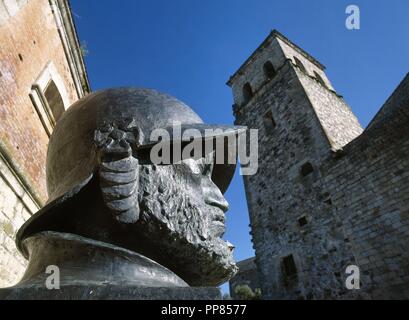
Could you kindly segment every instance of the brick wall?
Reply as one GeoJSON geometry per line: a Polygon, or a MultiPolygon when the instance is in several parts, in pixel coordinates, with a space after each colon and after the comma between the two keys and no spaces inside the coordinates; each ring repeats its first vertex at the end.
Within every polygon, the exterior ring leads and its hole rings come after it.
{"type": "MultiPolygon", "coordinates": [[[[24,261],[15,249],[14,238],[19,226],[47,200],[47,194],[45,176],[46,153],[49,136],[29,95],[33,84],[37,82],[41,74],[51,68],[56,75],[63,90],[66,108],[79,98],[78,90],[73,75],[65,50],[59,31],[64,26],[60,20],[59,30],[49,0],[0,0],[0,154],[3,164],[0,168],[0,286],[7,286],[16,282],[21,275],[24,268],[24,261]]],[[[66,3],[62,0],[58,0],[59,3],[66,3]]]]}

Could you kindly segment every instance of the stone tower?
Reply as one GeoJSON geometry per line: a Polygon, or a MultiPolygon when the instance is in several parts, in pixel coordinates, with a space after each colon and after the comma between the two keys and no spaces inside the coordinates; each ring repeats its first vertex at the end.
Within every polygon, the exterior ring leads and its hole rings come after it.
{"type": "Polygon", "coordinates": [[[342,157],[343,147],[362,133],[362,127],[341,96],[337,94],[326,75],[324,66],[277,31],[273,31],[230,79],[227,84],[233,89],[234,104],[233,109],[237,124],[259,129],[259,170],[254,176],[244,176],[257,267],[264,298],[333,298],[343,294],[346,286],[342,286],[346,266],[355,263],[350,244],[340,230],[342,219],[331,213],[332,202],[331,196],[321,178],[326,172],[321,172],[322,162],[330,158],[342,157]]]}
{"type": "Polygon", "coordinates": [[[259,171],[254,175],[244,176],[253,240],[256,256],[257,276],[264,298],[315,299],[359,298],[372,299],[409,299],[409,169],[409,73],[403,80],[364,131],[348,106],[332,87],[321,64],[278,32],[274,30],[261,45],[230,79],[228,83],[233,88],[235,123],[259,129],[259,171]],[[355,276],[359,275],[359,288],[345,285],[351,274],[352,264],[355,276]]]}

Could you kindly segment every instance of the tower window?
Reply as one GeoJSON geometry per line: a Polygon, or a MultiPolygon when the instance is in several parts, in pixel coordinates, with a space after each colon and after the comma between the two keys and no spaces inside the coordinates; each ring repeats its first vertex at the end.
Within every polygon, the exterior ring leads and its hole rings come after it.
{"type": "Polygon", "coordinates": [[[264,121],[264,126],[267,132],[271,132],[276,126],[276,123],[274,119],[271,111],[268,111],[264,116],[263,123],[264,121]]]}
{"type": "Polygon", "coordinates": [[[276,74],[276,73],[275,69],[270,61],[268,61],[264,64],[263,68],[264,74],[267,79],[272,79],[276,74]]]}
{"type": "Polygon", "coordinates": [[[51,110],[54,117],[55,121],[58,121],[65,109],[64,108],[64,104],[62,98],[58,89],[56,85],[53,80],[51,80],[44,92],[44,95],[51,110]]]}
{"type": "Polygon", "coordinates": [[[304,178],[305,177],[313,172],[314,170],[310,162],[308,162],[303,165],[302,165],[301,170],[301,174],[304,178]]]}
{"type": "Polygon", "coordinates": [[[307,71],[304,65],[298,58],[294,56],[294,59],[296,64],[303,72],[307,73],[307,71]]]}
{"type": "Polygon", "coordinates": [[[253,96],[253,91],[250,84],[247,82],[243,87],[243,100],[244,104],[248,103],[253,96]]]}
{"type": "Polygon", "coordinates": [[[326,84],[321,76],[315,71],[314,70],[314,75],[316,79],[319,83],[325,87],[326,87],[326,84]]]}
{"type": "Polygon", "coordinates": [[[282,259],[282,263],[284,274],[287,277],[292,277],[297,275],[297,271],[293,255],[288,255],[282,259]]]}

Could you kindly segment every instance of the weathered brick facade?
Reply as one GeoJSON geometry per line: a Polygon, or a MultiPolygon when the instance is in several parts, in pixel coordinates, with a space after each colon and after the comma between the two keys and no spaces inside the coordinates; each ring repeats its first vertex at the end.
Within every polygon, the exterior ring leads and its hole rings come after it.
{"type": "Polygon", "coordinates": [[[10,285],[19,280],[25,262],[17,253],[14,243],[14,236],[20,225],[46,201],[47,195],[45,180],[45,163],[48,140],[58,114],[57,108],[62,111],[89,91],[89,86],[67,0],[0,0],[0,181],[0,287],[10,285]]]}
{"type": "Polygon", "coordinates": [[[365,131],[347,105],[334,90],[327,77],[321,64],[278,32],[273,31],[261,45],[228,82],[233,91],[236,123],[259,129],[259,170],[254,176],[244,176],[244,180],[250,215],[252,239],[256,254],[256,264],[264,298],[290,299],[381,298],[409,298],[409,139],[409,75],[405,79],[365,131]],[[357,265],[360,269],[362,287],[358,290],[348,290],[345,285],[347,265],[357,265]]]}

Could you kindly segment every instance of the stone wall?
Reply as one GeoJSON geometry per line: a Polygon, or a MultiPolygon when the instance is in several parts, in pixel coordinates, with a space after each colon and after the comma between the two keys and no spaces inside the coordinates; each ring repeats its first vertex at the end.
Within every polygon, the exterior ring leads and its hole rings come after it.
{"type": "Polygon", "coordinates": [[[312,72],[323,67],[311,57],[280,34],[272,33],[263,44],[229,81],[235,101],[234,110],[237,124],[259,129],[259,170],[254,176],[244,176],[257,267],[264,298],[293,299],[326,299],[359,297],[363,298],[386,297],[406,297],[408,266],[407,208],[407,199],[404,195],[409,182],[406,176],[408,160],[403,121],[401,133],[394,132],[395,123],[384,124],[383,129],[369,129],[363,133],[358,121],[342,98],[335,92],[325,76],[322,84],[312,72]],[[345,284],[347,265],[357,265],[362,268],[362,289],[354,291],[347,290],[345,284]],[[282,63],[275,63],[276,75],[270,79],[266,79],[262,69],[265,59],[282,63]],[[241,85],[251,83],[254,89],[254,96],[245,104],[242,98],[241,85]],[[300,67],[295,58],[289,55],[294,55],[304,65],[300,67]],[[367,157],[371,153],[376,154],[377,160],[367,157]],[[264,51],[278,55],[274,57],[263,54],[264,51]],[[269,44],[276,49],[270,51],[269,44]],[[282,49],[277,50],[277,42],[282,49]]]}
{"type": "Polygon", "coordinates": [[[43,99],[49,84],[53,82],[57,88],[66,109],[86,93],[89,89],[85,71],[78,47],[78,41],[75,37],[67,0],[0,0],[0,156],[1,160],[0,175],[0,287],[13,284],[21,275],[24,263],[15,248],[14,237],[20,225],[41,207],[47,199],[45,175],[45,165],[48,140],[55,122],[49,104],[43,99]],[[74,59],[80,56],[81,64],[74,59]]]}
{"type": "Polygon", "coordinates": [[[229,280],[229,287],[230,295],[234,300],[239,298],[235,293],[235,288],[240,285],[247,285],[255,292],[256,290],[261,288],[258,277],[257,268],[254,257],[237,262],[237,265],[239,269],[238,273],[234,277],[229,280]]]}
{"type": "Polygon", "coordinates": [[[17,250],[14,242],[16,233],[19,228],[32,214],[36,212],[39,208],[28,192],[24,188],[22,184],[3,158],[0,157],[0,230],[0,287],[5,287],[16,283],[21,277],[25,269],[26,264],[26,260],[21,256],[17,250]]]}
{"type": "MultiPolygon", "coordinates": [[[[242,113],[236,116],[236,123],[259,129],[259,169],[256,175],[244,177],[249,209],[253,240],[260,280],[265,298],[298,298],[303,296],[302,288],[311,286],[314,282],[326,287],[333,288],[338,281],[333,274],[325,279],[319,270],[323,267],[322,257],[328,254],[328,246],[331,241],[336,242],[336,225],[333,218],[326,213],[326,204],[319,200],[325,192],[319,183],[315,183],[321,159],[329,155],[331,147],[322,129],[314,111],[298,78],[298,71],[290,61],[286,61],[273,80],[264,86],[244,108],[242,113]],[[291,255],[297,268],[297,278],[283,276],[283,258],[291,255]],[[301,176],[301,167],[309,162],[314,170],[306,177],[301,176]],[[268,111],[272,113],[276,126],[271,130],[264,116],[268,111]],[[307,225],[300,227],[298,220],[315,211],[315,219],[311,221],[311,216],[307,217],[307,225]]],[[[320,297],[318,294],[307,292],[306,296],[320,297]]],[[[340,266],[326,266],[330,269],[340,269],[340,266]]],[[[342,251],[349,251],[346,247],[342,251]]]]}
{"type": "Polygon", "coordinates": [[[341,148],[361,134],[363,130],[358,120],[342,97],[338,96],[336,92],[317,81],[311,74],[307,74],[304,72],[298,71],[298,78],[302,84],[314,110],[320,122],[321,127],[328,139],[332,149],[336,150],[341,148]]]}
{"type": "Polygon", "coordinates": [[[397,109],[405,107],[409,105],[409,75],[408,73],[393,93],[387,100],[385,103],[375,116],[368,126],[369,128],[378,123],[384,120],[388,117],[392,115],[395,111],[397,109]]]}
{"type": "MultiPolygon", "coordinates": [[[[391,114],[367,129],[363,134],[344,148],[344,152],[341,158],[333,158],[324,163],[321,169],[322,183],[326,188],[332,201],[331,212],[342,223],[339,230],[345,241],[350,244],[356,265],[360,267],[362,278],[361,283],[362,291],[366,291],[372,298],[389,298],[396,299],[409,298],[409,139],[409,104],[397,106],[390,103],[391,114]]],[[[409,99],[409,90],[400,93],[409,99]]],[[[405,81],[406,88],[409,83],[409,76],[405,81]]]]}

